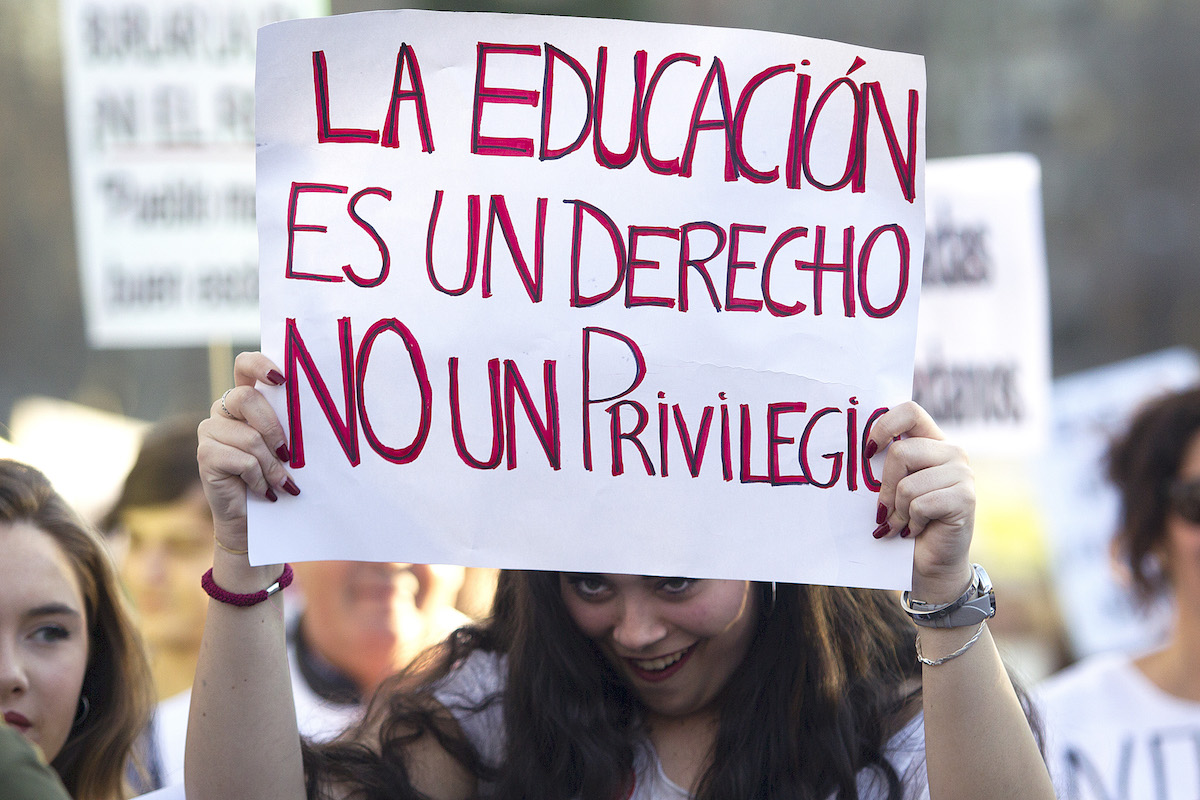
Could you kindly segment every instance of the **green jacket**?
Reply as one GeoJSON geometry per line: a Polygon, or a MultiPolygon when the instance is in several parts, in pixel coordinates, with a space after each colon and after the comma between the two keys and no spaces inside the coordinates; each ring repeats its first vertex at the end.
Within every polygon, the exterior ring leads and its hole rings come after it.
{"type": "Polygon", "coordinates": [[[0,798],[20,798],[24,800],[71,800],[55,771],[45,763],[40,754],[23,736],[0,719],[0,798]]]}

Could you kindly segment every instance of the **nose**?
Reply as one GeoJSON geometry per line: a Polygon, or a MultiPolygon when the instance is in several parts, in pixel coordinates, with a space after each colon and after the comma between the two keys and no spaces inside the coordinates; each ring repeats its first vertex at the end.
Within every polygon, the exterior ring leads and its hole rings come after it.
{"type": "Polygon", "coordinates": [[[132,538],[122,567],[123,575],[136,585],[145,586],[161,586],[168,581],[168,563],[169,557],[165,543],[146,541],[142,539],[132,538]]]}
{"type": "Polygon", "coordinates": [[[144,580],[153,585],[161,585],[168,582],[169,563],[170,557],[165,546],[159,545],[148,548],[143,557],[144,580]]]}
{"type": "Polygon", "coordinates": [[[668,632],[668,627],[659,614],[654,603],[651,599],[638,596],[632,596],[622,599],[617,621],[612,631],[612,638],[617,645],[628,652],[633,653],[646,649],[665,638],[668,632]]]}
{"type": "Polygon", "coordinates": [[[419,609],[423,609],[433,593],[435,576],[432,567],[426,564],[399,564],[395,566],[407,569],[417,579],[417,590],[414,597],[414,605],[419,609]]]}
{"type": "Polygon", "coordinates": [[[0,700],[8,699],[22,694],[28,687],[27,676],[17,656],[14,643],[10,641],[0,643],[0,700]]]}

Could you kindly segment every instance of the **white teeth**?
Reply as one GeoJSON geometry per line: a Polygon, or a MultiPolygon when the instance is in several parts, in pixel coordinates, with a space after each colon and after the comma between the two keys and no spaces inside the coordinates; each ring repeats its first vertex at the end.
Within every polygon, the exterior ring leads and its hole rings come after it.
{"type": "Polygon", "coordinates": [[[640,669],[647,671],[659,671],[663,670],[677,662],[688,652],[685,650],[665,657],[649,660],[634,660],[634,664],[640,669]]]}

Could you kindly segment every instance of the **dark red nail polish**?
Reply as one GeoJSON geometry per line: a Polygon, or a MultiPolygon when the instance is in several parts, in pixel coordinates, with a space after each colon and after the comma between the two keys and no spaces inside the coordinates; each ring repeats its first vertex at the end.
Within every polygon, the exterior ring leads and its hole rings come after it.
{"type": "Polygon", "coordinates": [[[884,504],[880,503],[877,508],[876,521],[877,525],[882,524],[886,519],[888,515],[888,509],[884,504]]]}
{"type": "Polygon", "coordinates": [[[873,533],[874,538],[879,539],[883,537],[889,533],[890,527],[888,523],[884,522],[877,527],[873,533]]]}
{"type": "Polygon", "coordinates": [[[274,369],[268,372],[267,377],[272,384],[277,386],[282,385],[286,382],[285,376],[276,370],[274,369]]]}
{"type": "Polygon", "coordinates": [[[293,496],[296,496],[300,494],[300,490],[289,476],[283,485],[283,489],[293,496]]]}
{"type": "Polygon", "coordinates": [[[278,447],[275,452],[277,456],[281,461],[286,462],[290,461],[290,454],[286,444],[283,444],[278,447]]]}
{"type": "Polygon", "coordinates": [[[878,450],[878,444],[873,440],[869,440],[864,449],[864,456],[868,459],[872,458],[878,450]]]}
{"type": "Polygon", "coordinates": [[[276,494],[272,488],[268,487],[265,492],[266,498],[271,502],[276,502],[278,498],[276,494]]]}
{"type": "Polygon", "coordinates": [[[907,538],[910,534],[910,529],[908,525],[906,525],[899,531],[899,536],[902,538],[907,538]]]}

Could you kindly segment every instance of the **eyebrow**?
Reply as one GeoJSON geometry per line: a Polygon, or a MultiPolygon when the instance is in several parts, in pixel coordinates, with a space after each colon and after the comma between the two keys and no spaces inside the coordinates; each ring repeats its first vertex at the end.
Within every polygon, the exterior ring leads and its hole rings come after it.
{"type": "Polygon", "coordinates": [[[26,611],[24,616],[31,618],[46,616],[61,615],[76,617],[81,619],[82,615],[77,609],[63,603],[53,602],[37,606],[26,611]]]}

